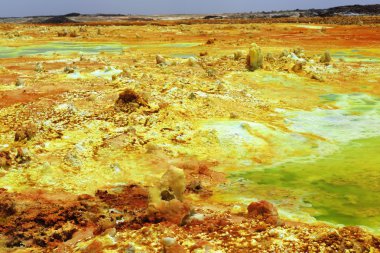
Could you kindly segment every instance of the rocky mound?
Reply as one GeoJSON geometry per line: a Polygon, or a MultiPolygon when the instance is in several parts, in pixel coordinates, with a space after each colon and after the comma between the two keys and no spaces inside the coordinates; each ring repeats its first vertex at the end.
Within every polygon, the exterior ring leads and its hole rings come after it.
{"type": "Polygon", "coordinates": [[[76,21],[74,21],[64,16],[54,16],[56,17],[49,18],[45,20],[40,22],[40,23],[47,24],[61,24],[72,23],[76,23],[76,21]]]}
{"type": "Polygon", "coordinates": [[[379,15],[380,13],[380,4],[375,4],[373,5],[352,5],[335,7],[327,9],[326,13],[322,13],[321,16],[328,16],[357,14],[362,15],[379,15]]]}
{"type": "Polygon", "coordinates": [[[63,16],[66,17],[77,17],[81,15],[80,13],[72,12],[74,13],[69,13],[63,16]]]}

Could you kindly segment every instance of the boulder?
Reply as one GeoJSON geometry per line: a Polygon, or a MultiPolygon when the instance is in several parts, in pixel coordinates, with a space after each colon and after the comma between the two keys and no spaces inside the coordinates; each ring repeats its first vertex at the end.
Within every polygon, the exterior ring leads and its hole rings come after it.
{"type": "Polygon", "coordinates": [[[264,200],[256,202],[252,202],[248,207],[248,216],[255,219],[264,221],[265,222],[272,225],[278,225],[280,220],[279,219],[277,208],[271,203],[267,201],[264,200]]]}
{"type": "Polygon", "coordinates": [[[250,48],[249,51],[247,58],[247,66],[250,71],[254,71],[258,69],[262,68],[263,64],[263,56],[260,47],[254,43],[252,43],[250,48]]]}
{"type": "Polygon", "coordinates": [[[18,141],[31,140],[36,134],[38,130],[37,126],[33,124],[30,123],[30,124],[23,126],[16,130],[15,136],[14,140],[17,142],[18,141]]]}
{"type": "Polygon", "coordinates": [[[0,151],[0,168],[7,168],[11,166],[12,164],[12,160],[10,154],[10,152],[8,151],[0,151]]]}
{"type": "Polygon", "coordinates": [[[120,93],[118,98],[115,104],[115,108],[120,111],[128,112],[132,112],[136,110],[138,108],[142,106],[146,106],[148,105],[146,101],[143,97],[133,90],[131,89],[127,89],[120,93]]]}
{"type": "Polygon", "coordinates": [[[161,65],[167,64],[166,63],[166,62],[165,58],[161,55],[156,55],[156,64],[161,65]]]}
{"type": "Polygon", "coordinates": [[[172,165],[165,173],[162,177],[160,182],[162,191],[168,191],[173,193],[174,197],[180,201],[184,200],[183,199],[183,194],[186,188],[186,182],[184,170],[173,166],[172,165]]]}
{"type": "Polygon", "coordinates": [[[321,56],[320,61],[322,63],[326,63],[326,64],[330,63],[332,59],[329,51],[325,51],[325,53],[321,56]]]}

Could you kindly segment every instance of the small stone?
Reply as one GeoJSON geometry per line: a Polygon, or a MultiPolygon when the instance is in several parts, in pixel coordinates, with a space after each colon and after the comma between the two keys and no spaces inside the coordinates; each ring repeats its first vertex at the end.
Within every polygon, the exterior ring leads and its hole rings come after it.
{"type": "Polygon", "coordinates": [[[288,57],[289,55],[288,49],[287,51],[286,49],[282,51],[280,55],[280,57],[288,57]]]}
{"type": "Polygon", "coordinates": [[[216,40],[215,38],[211,39],[208,39],[206,43],[208,45],[214,44],[216,40]]]}
{"type": "Polygon", "coordinates": [[[193,92],[191,92],[189,96],[189,99],[196,99],[197,97],[197,95],[193,92]]]}
{"type": "Polygon", "coordinates": [[[186,187],[188,191],[195,193],[197,193],[201,192],[203,188],[201,182],[202,181],[196,180],[191,182],[186,186],[186,187]]]}
{"type": "Polygon", "coordinates": [[[297,73],[302,72],[303,68],[303,63],[301,61],[297,61],[295,65],[292,67],[292,71],[297,73]]]}
{"type": "Polygon", "coordinates": [[[167,247],[167,246],[171,246],[175,244],[176,243],[176,239],[174,238],[169,237],[165,237],[164,239],[163,237],[162,243],[163,241],[163,245],[167,247]]]}
{"type": "Polygon", "coordinates": [[[303,55],[304,50],[301,48],[297,48],[293,50],[293,52],[297,57],[301,57],[302,53],[303,55]]]}
{"type": "Polygon", "coordinates": [[[331,62],[332,59],[329,51],[327,51],[321,56],[320,61],[322,63],[326,63],[326,64],[331,62]]]}
{"type": "Polygon", "coordinates": [[[76,113],[77,111],[76,107],[72,104],[63,103],[58,105],[54,108],[55,112],[60,113],[76,113]]]}
{"type": "Polygon", "coordinates": [[[18,148],[17,150],[17,154],[15,158],[16,162],[20,164],[28,162],[31,160],[30,153],[28,149],[26,148],[18,148]]]}
{"type": "Polygon", "coordinates": [[[185,253],[187,252],[184,247],[177,243],[177,242],[175,238],[167,237],[165,238],[164,238],[162,242],[163,242],[163,252],[166,253],[185,253]]]}
{"type": "Polygon", "coordinates": [[[18,87],[23,86],[25,86],[24,80],[19,78],[15,81],[17,82],[14,84],[18,87]]]}
{"type": "Polygon", "coordinates": [[[245,208],[241,205],[234,205],[231,209],[231,213],[234,214],[241,214],[245,213],[245,208]]]}
{"type": "Polygon", "coordinates": [[[125,253],[135,253],[135,247],[132,245],[131,245],[126,249],[125,253]]]}
{"type": "Polygon", "coordinates": [[[204,221],[205,217],[203,214],[195,213],[197,214],[192,214],[194,215],[190,216],[189,221],[190,222],[194,220],[197,221],[204,221]]]}
{"type": "Polygon", "coordinates": [[[44,70],[43,64],[40,62],[38,62],[35,67],[35,71],[40,73],[41,72],[45,71],[44,70]]]}
{"type": "Polygon", "coordinates": [[[58,37],[63,37],[67,36],[68,33],[66,29],[61,30],[63,31],[58,31],[57,34],[58,37]]]}
{"type": "Polygon", "coordinates": [[[275,62],[276,59],[275,58],[272,54],[273,53],[268,53],[265,58],[266,60],[267,61],[272,63],[275,62]]]}
{"type": "Polygon", "coordinates": [[[209,68],[207,68],[206,71],[208,77],[215,78],[217,73],[215,69],[209,68]]]}
{"type": "Polygon", "coordinates": [[[12,164],[12,160],[10,154],[10,152],[8,151],[0,151],[0,168],[7,168],[11,166],[12,164]]]}
{"type": "Polygon", "coordinates": [[[166,62],[165,58],[161,55],[156,55],[156,64],[161,65],[167,64],[166,63],[166,62]]]}
{"type": "Polygon", "coordinates": [[[272,229],[268,231],[269,236],[276,238],[279,237],[279,232],[274,229],[272,229]]]}
{"type": "Polygon", "coordinates": [[[196,58],[192,57],[188,58],[187,64],[192,67],[195,66],[198,62],[196,58]]]}
{"type": "Polygon", "coordinates": [[[236,113],[234,112],[232,112],[231,111],[230,116],[231,119],[235,119],[239,118],[239,115],[236,113]]]}
{"type": "Polygon", "coordinates": [[[33,124],[30,124],[23,126],[16,130],[15,136],[14,140],[17,142],[18,141],[31,140],[36,134],[38,130],[36,126],[33,124]]]}
{"type": "Polygon", "coordinates": [[[311,79],[323,82],[324,80],[324,78],[323,77],[319,75],[314,73],[314,74],[311,75],[311,79]]]}
{"type": "Polygon", "coordinates": [[[234,60],[236,61],[240,60],[243,56],[243,51],[238,51],[234,53],[234,60]]]}
{"type": "Polygon", "coordinates": [[[64,68],[64,73],[70,74],[75,72],[75,69],[73,67],[67,66],[64,68]]]}

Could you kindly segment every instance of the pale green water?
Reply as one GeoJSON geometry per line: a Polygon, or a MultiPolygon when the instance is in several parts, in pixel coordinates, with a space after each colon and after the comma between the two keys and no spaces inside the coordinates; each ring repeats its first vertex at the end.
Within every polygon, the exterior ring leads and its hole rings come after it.
{"type": "Polygon", "coordinates": [[[0,58],[10,58],[23,56],[27,56],[41,54],[54,54],[52,53],[68,54],[78,52],[76,53],[96,54],[101,52],[105,52],[118,53],[122,52],[123,48],[122,44],[116,43],[92,43],[70,42],[52,42],[46,44],[38,45],[34,45],[15,47],[0,47],[0,58]]]}
{"type": "Polygon", "coordinates": [[[333,53],[332,56],[333,58],[337,59],[341,59],[346,61],[347,62],[356,62],[375,63],[379,63],[380,61],[380,59],[378,55],[373,55],[369,56],[367,51],[366,50],[362,50],[354,49],[355,50],[345,51],[338,51],[333,53]]]}
{"type": "Polygon", "coordinates": [[[34,45],[29,45],[17,47],[0,46],[0,58],[14,58],[22,56],[28,56],[40,54],[51,54],[55,53],[64,54],[76,53],[87,54],[97,54],[101,52],[116,53],[120,53],[129,48],[153,48],[157,47],[170,48],[176,49],[177,48],[186,48],[193,47],[199,45],[199,43],[179,43],[157,44],[128,45],[126,45],[119,43],[97,43],[75,42],[51,42],[46,44],[34,45]]]}
{"type": "MultiPolygon", "coordinates": [[[[303,220],[319,220],[337,224],[365,226],[380,234],[380,99],[361,93],[353,94],[327,94],[321,97],[322,101],[334,104],[340,108],[335,110],[317,109],[310,111],[284,111],[288,127],[293,133],[281,133],[280,129],[272,133],[268,132],[264,126],[256,126],[256,130],[262,135],[272,136],[274,141],[267,145],[277,150],[276,157],[282,157],[277,154],[285,154],[281,162],[276,162],[271,165],[255,165],[242,167],[237,163],[234,171],[229,173],[230,183],[223,185],[215,192],[218,198],[227,201],[248,203],[258,199],[265,199],[276,203],[280,209],[282,214],[303,220]],[[326,141],[312,142],[298,138],[300,133],[309,133],[322,137],[326,141]],[[292,149],[309,150],[313,153],[299,157],[286,158],[286,154],[291,154],[292,149]]],[[[221,141],[233,144],[237,148],[236,138],[244,140],[250,149],[241,149],[241,159],[248,159],[253,151],[256,155],[259,147],[265,145],[248,131],[243,133],[236,130],[231,136],[231,141],[226,140],[228,136],[220,134],[221,141]]],[[[220,122],[225,127],[233,124],[220,122]]],[[[220,127],[211,127],[217,131],[220,127]]]]}
{"type": "Polygon", "coordinates": [[[280,208],[290,209],[297,208],[302,212],[306,212],[319,220],[348,225],[363,225],[379,231],[380,227],[380,155],[380,137],[372,138],[354,141],[343,147],[340,151],[325,157],[304,162],[290,162],[262,170],[257,170],[246,172],[239,172],[231,173],[230,178],[233,182],[243,178],[241,184],[234,184],[230,189],[232,194],[238,192],[240,196],[248,198],[266,199],[271,200],[278,204],[280,208]]]}

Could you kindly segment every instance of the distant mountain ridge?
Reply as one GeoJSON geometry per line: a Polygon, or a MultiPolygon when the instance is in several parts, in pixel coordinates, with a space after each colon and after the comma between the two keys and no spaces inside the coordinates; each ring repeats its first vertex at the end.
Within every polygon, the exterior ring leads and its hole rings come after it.
{"type": "Polygon", "coordinates": [[[310,9],[302,10],[298,9],[294,10],[269,11],[236,13],[213,14],[211,13],[206,15],[194,14],[183,14],[161,15],[142,15],[120,14],[106,14],[102,13],[96,14],[83,14],[74,12],[63,15],[37,16],[18,17],[8,18],[0,18],[0,23],[30,23],[53,24],[79,23],[84,22],[92,22],[112,20],[135,21],[170,20],[176,17],[176,20],[187,19],[219,19],[240,19],[263,18],[271,18],[316,17],[352,16],[380,16],[380,4],[364,5],[355,5],[340,6],[324,9],[310,9]]]}
{"type": "Polygon", "coordinates": [[[380,13],[380,4],[376,4],[372,5],[354,5],[340,6],[327,9],[327,13],[323,13],[328,16],[333,16],[337,14],[347,14],[352,13],[370,15],[379,15],[380,13]]]}
{"type": "Polygon", "coordinates": [[[292,10],[272,11],[268,12],[262,11],[264,12],[235,13],[229,15],[236,18],[266,18],[301,17],[323,17],[346,16],[380,16],[380,4],[374,4],[372,5],[352,5],[340,6],[324,9],[311,9],[299,10],[301,9],[292,10]]]}

